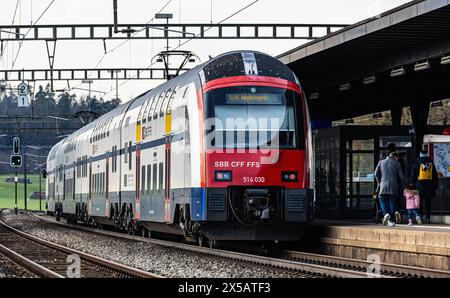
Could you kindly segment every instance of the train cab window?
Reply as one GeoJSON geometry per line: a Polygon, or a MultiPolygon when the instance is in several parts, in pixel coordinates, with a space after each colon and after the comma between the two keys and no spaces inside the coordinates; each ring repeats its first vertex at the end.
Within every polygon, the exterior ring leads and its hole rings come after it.
{"type": "Polygon", "coordinates": [[[146,191],[147,194],[150,194],[151,188],[151,165],[147,165],[147,171],[146,175],[147,173],[146,186],[147,186],[146,191]]]}
{"type": "Polygon", "coordinates": [[[132,117],[128,116],[130,117],[127,117],[125,123],[125,127],[128,127],[129,126],[130,118],[132,117]]]}
{"type": "Polygon", "coordinates": [[[157,164],[155,164],[157,163],[153,164],[153,174],[152,179],[153,177],[152,182],[152,189],[153,193],[156,193],[157,191],[157,164]]]}
{"type": "Polygon", "coordinates": [[[299,93],[285,89],[261,86],[241,86],[217,89],[206,93],[205,102],[207,118],[215,120],[214,125],[208,129],[207,133],[215,132],[214,137],[208,146],[215,148],[266,148],[305,149],[305,133],[303,108],[299,93]]]}

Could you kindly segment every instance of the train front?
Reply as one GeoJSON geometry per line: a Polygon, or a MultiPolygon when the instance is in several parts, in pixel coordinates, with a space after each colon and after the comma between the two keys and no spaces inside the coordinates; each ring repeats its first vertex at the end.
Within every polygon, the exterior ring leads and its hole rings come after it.
{"type": "Polygon", "coordinates": [[[298,240],[302,234],[304,224],[311,220],[313,201],[313,191],[311,185],[311,141],[307,105],[296,77],[290,69],[272,57],[254,52],[237,52],[220,57],[206,66],[202,74],[204,113],[206,119],[204,124],[205,138],[205,179],[207,208],[206,221],[202,226],[202,232],[208,239],[221,240],[298,240]]]}

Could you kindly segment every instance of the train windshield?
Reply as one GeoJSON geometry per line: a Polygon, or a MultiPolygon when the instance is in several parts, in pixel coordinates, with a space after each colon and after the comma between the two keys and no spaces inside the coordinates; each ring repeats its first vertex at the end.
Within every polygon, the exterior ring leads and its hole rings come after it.
{"type": "Polygon", "coordinates": [[[303,108],[299,94],[293,91],[279,88],[260,86],[240,86],[213,90],[205,94],[207,144],[209,148],[257,148],[304,149],[304,127],[303,108]]]}

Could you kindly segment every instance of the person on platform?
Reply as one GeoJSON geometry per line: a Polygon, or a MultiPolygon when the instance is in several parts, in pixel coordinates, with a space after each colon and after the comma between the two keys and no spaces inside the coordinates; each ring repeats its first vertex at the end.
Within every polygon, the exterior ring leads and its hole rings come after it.
{"type": "Polygon", "coordinates": [[[423,214],[423,206],[425,206],[426,212],[426,218],[425,222],[430,224],[431,216],[431,202],[432,198],[436,195],[436,191],[438,187],[438,177],[436,169],[434,164],[427,151],[425,150],[421,150],[419,158],[413,167],[412,174],[412,181],[416,186],[416,187],[419,192],[420,200],[420,213],[423,214]]]}
{"type": "Polygon", "coordinates": [[[397,196],[399,195],[399,191],[404,180],[404,175],[400,164],[398,161],[398,152],[392,152],[385,159],[380,161],[377,166],[374,173],[376,179],[380,186],[379,193],[381,209],[382,209],[384,217],[382,223],[384,225],[395,226],[395,209],[397,196]]]}
{"type": "Polygon", "coordinates": [[[404,194],[403,192],[406,202],[406,207],[408,211],[408,224],[410,227],[413,223],[413,219],[415,219],[416,220],[418,224],[422,224],[421,216],[419,211],[420,205],[420,200],[419,191],[417,191],[415,185],[411,184],[404,188],[404,194]]]}
{"type": "MultiPolygon", "coordinates": [[[[400,206],[399,202],[402,196],[402,195],[400,192],[396,197],[395,203],[394,207],[395,221],[397,224],[400,224],[402,220],[399,206],[400,206]]],[[[388,151],[388,155],[392,153],[393,152],[397,152],[397,148],[395,144],[395,143],[390,142],[387,146],[388,151]]],[[[401,169],[405,169],[404,168],[400,160],[399,155],[397,155],[396,160],[400,163],[401,167],[401,169]]],[[[401,188],[399,188],[399,189],[401,193],[401,188]]]]}

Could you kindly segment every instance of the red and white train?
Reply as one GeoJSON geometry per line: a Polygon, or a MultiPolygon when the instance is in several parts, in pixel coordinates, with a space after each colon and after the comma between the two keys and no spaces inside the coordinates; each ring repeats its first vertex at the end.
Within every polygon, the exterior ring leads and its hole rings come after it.
{"type": "Polygon", "coordinates": [[[106,114],[67,137],[52,148],[47,161],[47,191],[48,213],[71,220],[120,226],[130,231],[146,234],[150,232],[173,233],[196,239],[201,243],[206,239],[212,243],[216,240],[296,240],[300,238],[304,226],[312,217],[313,195],[311,130],[307,103],[297,78],[289,68],[270,56],[255,51],[236,51],[223,54],[141,95],[106,114]]]}

